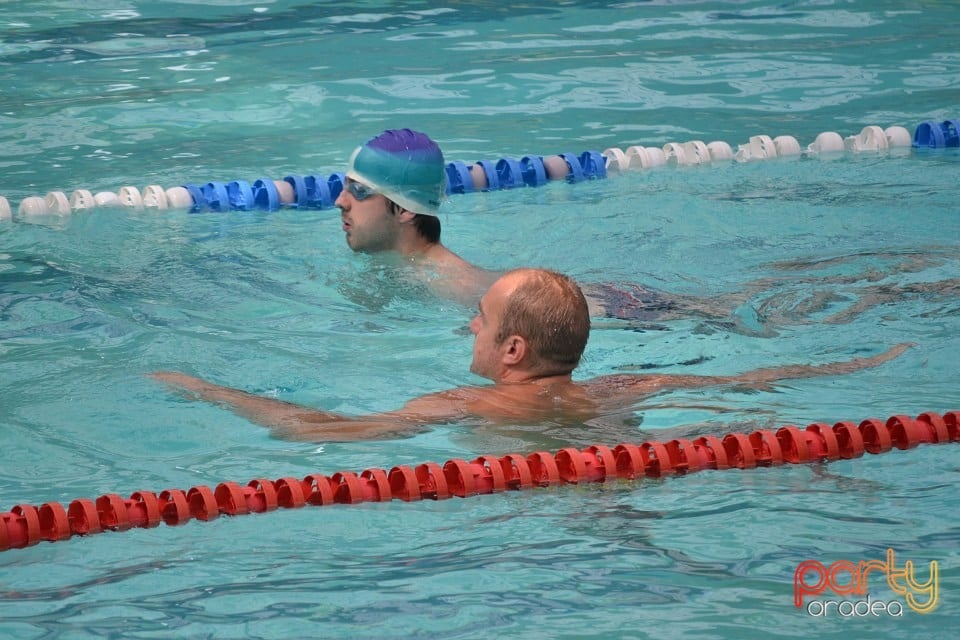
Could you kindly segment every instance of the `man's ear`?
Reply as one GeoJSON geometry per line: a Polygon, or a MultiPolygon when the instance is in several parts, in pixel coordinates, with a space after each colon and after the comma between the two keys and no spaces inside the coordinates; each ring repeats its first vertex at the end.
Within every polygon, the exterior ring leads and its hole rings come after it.
{"type": "Polygon", "coordinates": [[[502,353],[502,360],[505,365],[512,366],[516,366],[522,363],[528,355],[529,346],[525,338],[518,335],[514,335],[508,337],[504,342],[504,349],[502,353]]]}
{"type": "Polygon", "coordinates": [[[416,215],[415,213],[401,207],[396,215],[396,220],[402,224],[406,224],[411,223],[414,219],[416,215]]]}

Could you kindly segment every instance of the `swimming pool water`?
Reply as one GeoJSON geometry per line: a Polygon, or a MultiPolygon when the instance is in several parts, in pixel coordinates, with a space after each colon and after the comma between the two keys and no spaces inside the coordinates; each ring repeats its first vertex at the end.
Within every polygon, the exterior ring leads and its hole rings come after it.
{"type": "MultiPolygon", "coordinates": [[[[893,152],[639,171],[587,183],[454,196],[443,207],[444,241],[465,258],[494,269],[530,263],[564,270],[584,282],[633,282],[702,297],[750,295],[725,318],[596,323],[578,378],[620,371],[731,373],[766,365],[846,359],[909,340],[917,346],[892,364],[853,375],[794,381],[760,392],[718,388],[659,396],[638,406],[636,431],[593,425],[526,436],[480,433],[455,425],[407,439],[364,443],[290,443],[217,407],[184,401],[145,377],[150,370],[178,369],[249,390],[349,414],[391,409],[413,395],[472,382],[466,326],[472,311],[403,286],[375,260],[348,252],[335,210],[198,214],[97,209],[67,218],[0,223],[0,508],[117,493],[351,470],[646,438],[672,426],[709,433],[956,409],[955,355],[960,347],[956,290],[908,294],[844,317],[872,286],[892,288],[959,278],[955,152],[893,152]]],[[[806,145],[822,130],[854,135],[866,124],[907,126],[956,117],[956,10],[945,2],[727,2],[569,3],[549,8],[423,3],[208,2],[14,3],[0,17],[0,192],[13,204],[32,194],[339,171],[354,146],[389,126],[421,128],[439,141],[449,161],[703,139],[742,143],[750,136],[790,134],[806,145]]],[[[0,633],[17,638],[155,638],[446,637],[617,638],[915,637],[941,635],[957,615],[957,468],[952,444],[836,462],[421,502],[311,508],[90,536],[0,553],[0,633]],[[940,563],[940,606],[929,615],[819,619],[793,607],[793,573],[800,562],[881,559],[889,546],[920,567],[940,563]]],[[[874,598],[896,597],[878,582],[874,598]]]]}

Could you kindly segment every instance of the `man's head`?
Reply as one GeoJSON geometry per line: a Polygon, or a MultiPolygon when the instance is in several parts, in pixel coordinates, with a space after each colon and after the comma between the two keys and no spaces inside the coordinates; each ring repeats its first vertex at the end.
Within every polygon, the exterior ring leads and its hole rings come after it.
{"type": "Polygon", "coordinates": [[[590,321],[587,303],[578,285],[565,275],[549,270],[527,268],[507,272],[490,287],[481,300],[478,315],[469,323],[475,338],[471,371],[495,381],[526,379],[569,374],[578,366],[589,336],[590,321]]]}
{"type": "Polygon", "coordinates": [[[373,252],[398,249],[398,237],[409,228],[429,243],[440,242],[440,222],[436,215],[445,193],[445,169],[443,155],[436,143],[424,134],[407,129],[385,131],[356,149],[351,156],[345,187],[335,202],[341,211],[348,244],[353,250],[373,252]]]}

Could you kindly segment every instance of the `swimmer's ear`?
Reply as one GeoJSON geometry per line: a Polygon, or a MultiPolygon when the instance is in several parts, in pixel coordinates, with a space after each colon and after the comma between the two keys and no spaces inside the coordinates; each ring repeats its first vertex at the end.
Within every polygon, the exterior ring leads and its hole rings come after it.
{"type": "Polygon", "coordinates": [[[523,362],[529,352],[529,346],[526,340],[522,336],[516,335],[511,335],[503,343],[502,361],[505,365],[516,366],[523,362]]]}
{"type": "Polygon", "coordinates": [[[403,208],[398,208],[396,215],[396,220],[402,224],[406,224],[411,223],[414,219],[416,215],[415,213],[403,208]]]}

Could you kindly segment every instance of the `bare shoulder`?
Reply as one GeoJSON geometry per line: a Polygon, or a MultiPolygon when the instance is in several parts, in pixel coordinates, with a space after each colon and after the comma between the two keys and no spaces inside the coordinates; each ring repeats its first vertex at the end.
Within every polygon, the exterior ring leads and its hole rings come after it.
{"type": "Polygon", "coordinates": [[[462,419],[476,413],[477,404],[486,401],[490,390],[479,387],[458,387],[458,388],[427,394],[410,400],[396,413],[407,419],[427,422],[436,421],[446,421],[462,419]]]}
{"type": "Polygon", "coordinates": [[[437,277],[430,280],[430,286],[435,292],[443,297],[452,299],[470,306],[474,305],[481,298],[483,294],[502,273],[482,268],[465,260],[442,245],[437,245],[429,255],[431,266],[437,277]]]}
{"type": "Polygon", "coordinates": [[[597,397],[616,397],[628,394],[637,395],[635,394],[653,393],[662,388],[666,377],[661,375],[611,374],[593,378],[580,384],[590,393],[597,397]]]}

